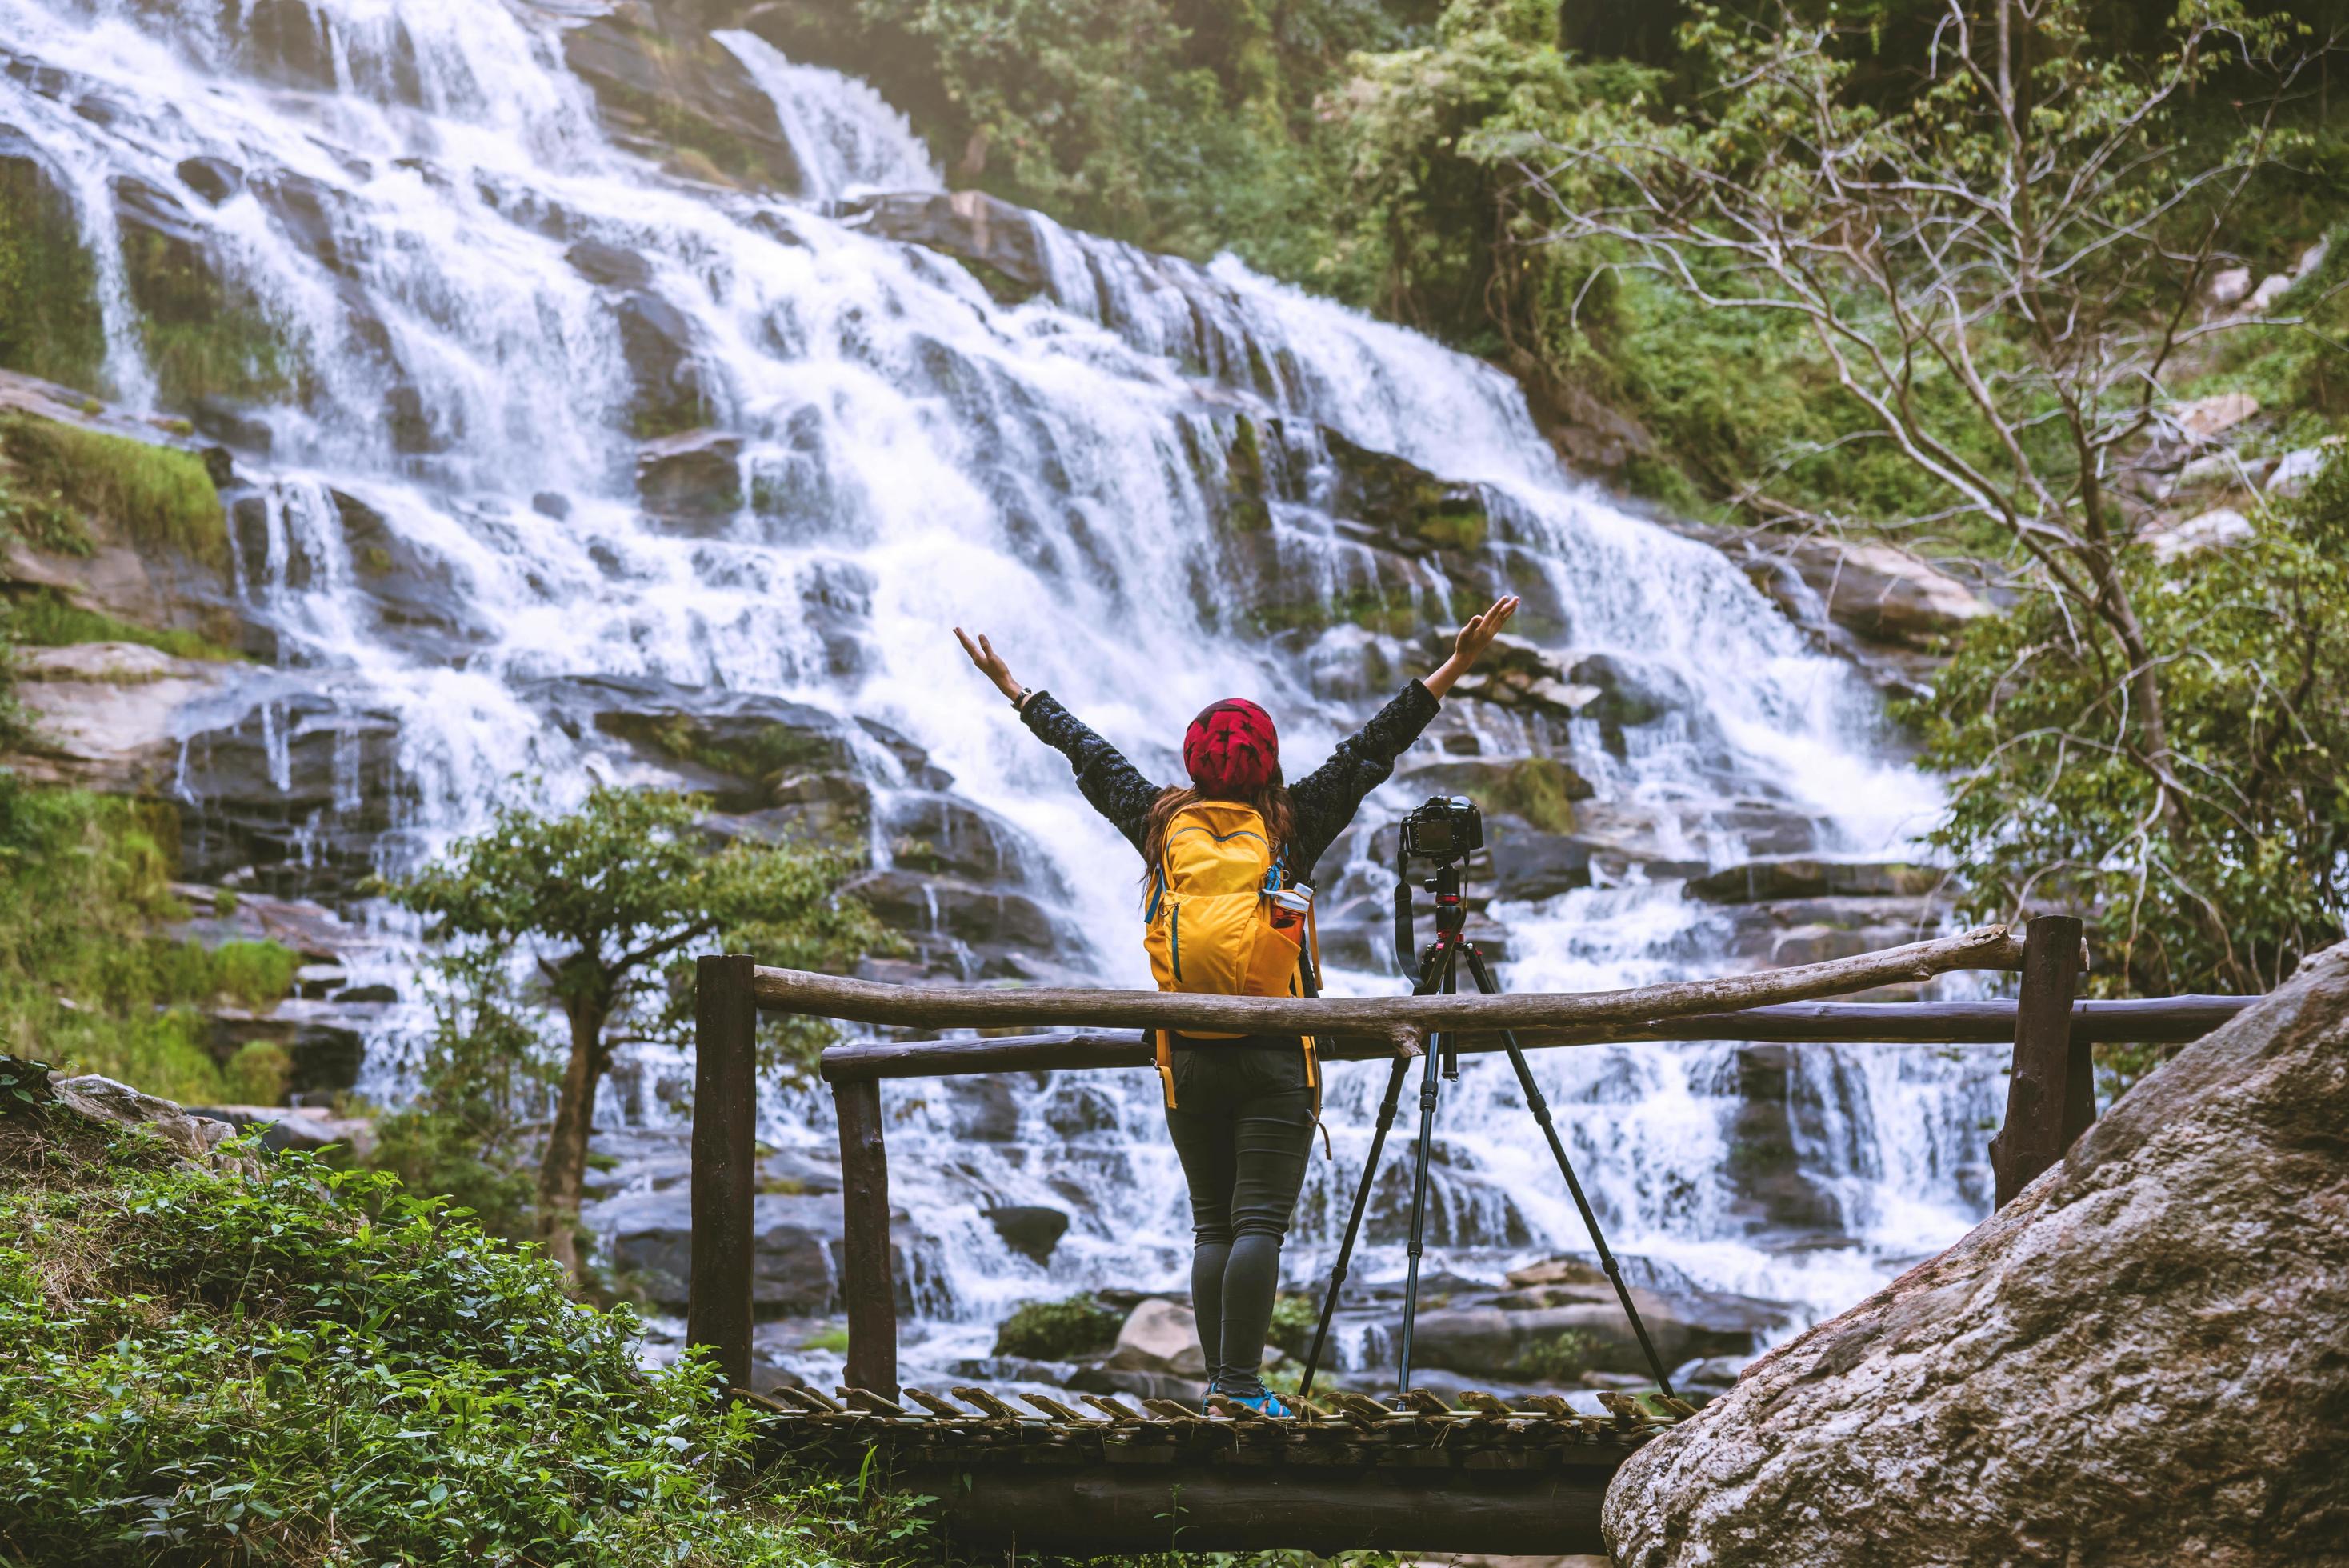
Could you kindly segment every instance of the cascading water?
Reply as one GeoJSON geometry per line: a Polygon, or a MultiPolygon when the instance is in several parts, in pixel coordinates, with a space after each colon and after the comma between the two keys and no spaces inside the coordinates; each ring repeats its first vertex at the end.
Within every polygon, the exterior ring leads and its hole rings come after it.
{"type": "MultiPolygon", "coordinates": [[[[1931,787],[1886,753],[1867,686],[1806,640],[1723,556],[1634,517],[1562,471],[1512,382],[1486,366],[1220,262],[1200,268],[1034,222],[1041,292],[1008,304],[947,255],[883,238],[859,192],[939,190],[927,153],[871,89],[733,33],[719,41],[769,95],[803,182],[790,199],[674,179],[609,139],[563,43],[578,16],[476,0],[325,0],[307,81],[253,57],[255,17],[197,0],[0,0],[0,117],[72,200],[98,269],[113,395],[137,407],[164,396],[119,261],[118,210],[156,199],[294,368],[235,410],[202,410],[263,485],[238,511],[236,591],[278,642],[277,669],[191,722],[189,795],[218,736],[259,727],[282,792],[305,744],[326,747],[333,785],[302,827],[305,857],[406,864],[475,822],[520,771],[573,796],[592,778],[676,778],[582,709],[605,693],[768,694],[818,709],[866,789],[875,864],[919,889],[916,924],[951,926],[957,907],[1025,913],[972,968],[1144,984],[1126,848],[960,658],[946,629],[971,624],[1159,778],[1186,717],[1216,696],[1248,692],[1281,716],[1291,769],[1308,766],[1432,655],[1418,633],[1499,585],[1525,594],[1532,640],[1637,679],[1641,715],[1548,720],[1457,699],[1413,760],[1569,755],[1632,851],[1594,859],[1590,884],[1500,903],[1512,989],[1594,989],[1732,968],[1726,916],[1682,894],[1682,877],[1746,858],[1788,822],[1823,853],[1895,853],[1934,809],[1931,787]],[[1336,508],[1344,473],[1364,453],[1396,457],[1476,497],[1482,537],[1400,552],[1336,508]],[[942,769],[960,805],[917,835],[960,871],[983,851],[995,905],[926,872],[885,824],[939,810],[942,769]],[[216,201],[190,189],[200,159],[238,171],[216,201]],[[1234,495],[1262,503],[1236,533],[1234,495]]],[[[1618,1249],[1815,1316],[1873,1289],[1889,1264],[1952,1237],[1983,1205],[1977,1124],[1992,1109],[1996,1053],[1811,1047],[1787,1053],[1792,1160],[1833,1208],[1795,1244],[1765,1234],[1734,1196],[1744,1057],[1733,1046],[1636,1047],[1539,1053],[1536,1067],[1618,1249]]],[[[895,1192],[926,1236],[922,1360],[978,1352],[1010,1302],[1090,1284],[1176,1285],[1188,1249],[1181,1186],[1146,1074],[988,1087],[892,1086],[895,1192]],[[983,1214],[998,1202],[1059,1206],[1074,1222],[1045,1265],[1007,1250],[983,1214]]],[[[1502,1063],[1475,1059],[1446,1098],[1432,1231],[1449,1266],[1482,1273],[1583,1240],[1502,1063]]],[[[1314,1165],[1289,1262],[1297,1278],[1327,1263],[1382,1069],[1339,1067],[1328,1097],[1339,1161],[1314,1165]]],[[[646,1049],[617,1078],[604,1120],[668,1119],[682,1063],[646,1049]]],[[[1382,906],[1385,884],[1364,830],[1323,864],[1325,908],[1382,906]]],[[[828,1142],[817,1095],[772,1089],[762,1132],[784,1146],[828,1142]]],[[[1372,938],[1332,975],[1346,990],[1392,990],[1372,938]]],[[[1371,829],[1427,791],[1402,780],[1365,808],[1371,829]]],[[[1373,1226],[1368,1272],[1400,1267],[1390,1213],[1373,1226]]]]}

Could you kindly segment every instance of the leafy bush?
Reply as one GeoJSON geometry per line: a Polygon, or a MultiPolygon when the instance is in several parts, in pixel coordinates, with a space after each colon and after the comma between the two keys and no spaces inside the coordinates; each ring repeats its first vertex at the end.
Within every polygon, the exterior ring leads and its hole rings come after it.
{"type": "Polygon", "coordinates": [[[284,1104],[292,1073],[292,1059],[283,1047],[266,1040],[254,1040],[242,1045],[223,1068],[223,1080],[229,1096],[234,1103],[275,1107],[284,1104]]]}
{"type": "MultiPolygon", "coordinates": [[[[897,941],[843,884],[863,864],[861,855],[790,841],[764,844],[743,837],[712,852],[702,828],[707,802],[695,796],[597,786],[576,810],[557,814],[519,800],[500,807],[489,831],[454,843],[445,859],[382,891],[430,920],[429,935],[454,941],[439,968],[443,984],[434,1052],[440,1068],[514,1086],[512,1062],[538,1060],[536,1037],[512,994],[514,956],[529,951],[569,1023],[572,1058],[555,1098],[553,1124],[537,1161],[539,1233],[558,1262],[578,1267],[577,1221],[595,1099],[616,1035],[682,1039],[692,1015],[696,947],[750,954],[782,966],[836,971],[867,952],[892,949],[897,941]]],[[[827,1024],[792,1016],[761,1029],[764,1055],[805,1068],[830,1035],[827,1024]]],[[[456,1080],[437,1081],[428,1070],[429,1098],[440,1101],[456,1080]]]]}
{"type": "Polygon", "coordinates": [[[473,1563],[485,1564],[783,1563],[886,1560],[911,1528],[903,1501],[862,1502],[854,1487],[750,1485],[752,1434],[746,1409],[721,1408],[699,1360],[648,1373],[636,1365],[636,1322],[566,1298],[561,1270],[531,1253],[496,1242],[440,1202],[409,1198],[388,1174],[335,1171],[302,1155],[252,1161],[251,1175],[175,1164],[143,1133],[126,1134],[92,1158],[49,1138],[32,1159],[19,1131],[0,1214],[0,1537],[11,1560],[85,1564],[473,1563]]]}
{"type": "Polygon", "coordinates": [[[1090,1293],[1081,1293],[1056,1302],[1030,1301],[1020,1303],[999,1326],[993,1353],[1041,1360],[1065,1360],[1104,1350],[1113,1345],[1125,1318],[1123,1313],[1096,1300],[1090,1293]]]}

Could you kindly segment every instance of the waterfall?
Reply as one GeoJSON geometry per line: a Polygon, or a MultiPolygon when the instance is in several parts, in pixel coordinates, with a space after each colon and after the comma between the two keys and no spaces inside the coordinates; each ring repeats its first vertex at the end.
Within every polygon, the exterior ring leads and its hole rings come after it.
{"type": "MultiPolygon", "coordinates": [[[[1459,698],[1407,763],[1566,758],[1594,787],[1588,883],[1499,901],[1511,989],[1592,989],[1732,968],[1728,916],[1682,894],[1684,878],[1786,844],[1833,856],[1895,855],[1937,809],[1936,790],[1895,754],[1867,683],[1806,640],[1726,558],[1644,520],[1564,470],[1513,382],[1486,365],[1221,261],[1195,266],[1034,221],[1037,286],[1017,290],[936,248],[889,239],[852,199],[878,190],[946,201],[927,151],[872,89],[730,32],[720,42],[765,94],[803,181],[790,195],[679,177],[608,133],[564,46],[580,17],[514,0],[330,0],[270,11],[323,19],[297,61],[242,7],[184,0],[0,0],[0,119],[69,195],[94,255],[117,256],[126,203],[160,204],[290,371],[246,394],[171,407],[117,262],[101,268],[112,393],[129,406],[195,417],[256,484],[236,505],[236,597],[279,650],[235,713],[208,715],[181,776],[200,813],[212,749],[257,720],[284,791],[318,745],[332,776],[303,854],[401,869],[477,824],[519,774],[574,799],[593,779],[675,782],[681,773],[595,719],[595,702],[789,699],[856,777],[874,861],[945,951],[957,908],[1022,911],[1027,934],[966,947],[968,975],[1145,985],[1128,848],[959,655],[947,627],[988,629],[1014,665],[1164,779],[1191,713],[1237,692],[1278,715],[1291,769],[1308,768],[1437,653],[1424,634],[1503,586],[1525,595],[1527,638],[1643,693],[1639,715],[1537,716],[1459,698]],[[1401,549],[1340,508],[1352,465],[1395,459],[1474,501],[1484,534],[1458,550],[1401,549]],[[916,839],[956,871],[898,863],[916,839]],[[1255,485],[1263,509],[1241,530],[1231,509],[1255,485]],[[236,171],[215,201],[189,170],[236,171]]],[[[1804,1236],[1759,1225],[1737,1199],[1738,1117],[1759,1057],[1728,1045],[1538,1052],[1535,1068],[1617,1249],[1814,1316],[1845,1306],[1983,1212],[1977,1123],[1995,1109],[1996,1053],[1808,1047],[1787,1053],[1795,1163],[1837,1212],[1804,1236]]],[[[894,1180],[935,1264],[910,1359],[972,1354],[1012,1301],[1092,1285],[1178,1286],[1189,1246],[1181,1182],[1147,1074],[1099,1074],[998,1085],[889,1085],[894,1180]],[[1074,1221],[1047,1265],[1007,1251],[983,1215],[995,1203],[1053,1204],[1074,1221]]],[[[1473,1059],[1446,1097],[1436,1200],[1444,1265],[1481,1276],[1583,1240],[1503,1061],[1473,1059]]],[[[1383,1070],[1338,1066],[1327,1095],[1337,1163],[1314,1162],[1288,1266],[1299,1280],[1328,1262],[1383,1070]]],[[[1321,871],[1325,908],[1381,909],[1388,884],[1370,838],[1428,790],[1408,776],[1381,789],[1321,871]]],[[[615,1077],[602,1122],[672,1123],[689,1063],[645,1047],[615,1077]]],[[[810,1088],[770,1088],[761,1135],[780,1147],[822,1149],[829,1109],[810,1088]]],[[[1373,935],[1332,962],[1332,987],[1359,994],[1399,985],[1373,935]]],[[[1362,1269],[1398,1271],[1401,1238],[1379,1221],[1362,1269]]]]}
{"type": "Polygon", "coordinates": [[[926,191],[944,189],[927,150],[905,119],[866,84],[820,67],[795,65],[754,34],[729,30],[712,35],[739,58],[772,101],[780,126],[800,163],[804,181],[802,196],[825,202],[872,191],[926,191]]]}

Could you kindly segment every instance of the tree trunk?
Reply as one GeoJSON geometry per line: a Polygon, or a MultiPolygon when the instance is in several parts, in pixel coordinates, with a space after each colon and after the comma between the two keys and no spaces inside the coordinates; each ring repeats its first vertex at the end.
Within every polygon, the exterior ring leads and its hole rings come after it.
{"type": "Polygon", "coordinates": [[[597,1092],[606,1063],[606,1048],[601,1037],[610,1006],[601,995],[564,998],[572,1047],[540,1172],[538,1229],[545,1251],[574,1278],[580,1271],[576,1234],[585,1168],[597,1092]]]}
{"type": "Polygon", "coordinates": [[[2106,545],[2100,506],[2093,490],[2089,496],[2089,520],[2095,535],[2078,554],[2095,583],[2099,601],[2087,607],[2111,628],[2129,665],[2130,698],[2147,767],[2154,772],[2159,806],[2164,821],[2175,830],[2181,819],[2172,783],[2174,761],[2169,744],[2157,662],[2147,641],[2127,591],[2106,545]]]}

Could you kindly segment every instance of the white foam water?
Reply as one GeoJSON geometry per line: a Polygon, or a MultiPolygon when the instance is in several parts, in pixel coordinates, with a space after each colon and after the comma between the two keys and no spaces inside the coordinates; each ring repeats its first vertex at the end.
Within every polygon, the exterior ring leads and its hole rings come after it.
{"type": "MultiPolygon", "coordinates": [[[[198,0],[0,0],[0,114],[70,194],[99,267],[112,395],[137,408],[159,397],[121,274],[113,203],[127,181],[174,193],[220,272],[250,294],[300,371],[287,395],[249,411],[243,466],[267,475],[263,532],[240,545],[239,589],[326,710],[304,723],[397,726],[396,819],[378,852],[394,870],[473,826],[521,772],[571,798],[594,779],[649,776],[626,746],[555,723],[533,694],[553,678],[618,676],[777,695],[901,729],[1035,848],[1014,876],[1060,918],[1053,962],[1107,984],[1144,984],[1126,846],[962,660],[947,629],[968,624],[1160,778],[1193,711],[1237,691],[1278,713],[1293,772],[1313,764],[1384,696],[1361,672],[1432,663],[1423,645],[1340,624],[1316,637],[1256,634],[1216,503],[1233,412],[1278,422],[1314,496],[1333,471],[1324,431],[1481,488],[1493,527],[1485,559],[1554,651],[1632,660],[1677,695],[1671,713],[1609,749],[1594,723],[1566,738],[1608,808],[1655,816],[1674,861],[1720,866],[1748,852],[1738,801],[1815,820],[1826,852],[1896,852],[1936,810],[1935,789],[1895,755],[1866,684],[1806,642],[1723,556],[1640,519],[1563,470],[1506,377],[1425,339],[1260,278],[1228,258],[1202,268],[1043,224],[1051,285],[1041,298],[1003,305],[954,261],[870,235],[833,205],[871,189],[938,190],[936,169],[899,116],[862,83],[786,59],[747,33],[720,38],[768,93],[809,186],[793,199],[686,186],[606,140],[550,10],[474,0],[323,0],[329,86],[273,79],[233,8],[198,0]],[[634,376],[613,290],[574,262],[588,242],[642,260],[634,293],[678,323],[711,423],[740,440],[741,507],[687,527],[648,517],[635,496],[634,376]],[[438,586],[426,631],[379,614],[336,493],[362,503],[438,586]],[[177,170],[196,156],[233,163],[246,183],[215,207],[191,194],[177,170]]],[[[1834,1245],[1769,1244],[1733,1203],[1735,1047],[1640,1046],[1538,1053],[1537,1068],[1615,1245],[1816,1315],[1856,1300],[1895,1263],[1954,1236],[1983,1207],[1977,1124],[1994,1109],[1995,1054],[1852,1047],[1793,1052],[1799,1161],[1838,1206],[1834,1245]]],[[[914,1357],[969,1354],[1013,1301],[1087,1285],[1174,1286],[1184,1279],[1188,1220],[1149,1074],[1090,1074],[1013,1085],[1005,1136],[971,1142],[949,1086],[889,1086],[895,1194],[935,1243],[914,1357]],[[1027,1202],[1071,1211],[1071,1233],[1041,1266],[1005,1249],[983,1211],[1027,1202]]],[[[1441,1255],[1469,1270],[1584,1243],[1503,1062],[1476,1058],[1447,1096],[1436,1196],[1441,1255]]],[[[1592,989],[1727,968],[1723,921],[1637,872],[1540,903],[1506,906],[1512,989],[1592,989]]],[[[1275,574],[1338,618],[1381,569],[1375,553],[1310,499],[1272,506],[1275,574]]],[[[1315,1163],[1289,1262],[1299,1278],[1328,1259],[1383,1070],[1354,1064],[1330,1074],[1337,1164],[1315,1163]]],[[[761,1135],[823,1143],[828,1109],[810,1089],[771,1089],[761,1135]]],[[[1492,709],[1448,719],[1496,755],[1538,753],[1557,738],[1492,709]]],[[[1322,870],[1332,892],[1380,895],[1363,834],[1322,870]]],[[[614,1090],[603,1119],[673,1117],[663,1096],[614,1090]]],[[[689,1083],[681,1056],[646,1050],[632,1082],[689,1083]]],[[[1425,563],[1413,590],[1441,623],[1458,588],[1425,563]]],[[[884,798],[912,784],[879,745],[866,760],[884,798]]],[[[1372,797],[1364,821],[1390,821],[1413,797],[1399,783],[1372,797]]],[[[1393,989],[1397,978],[1371,967],[1333,976],[1347,990],[1393,989]]],[[[1370,1272],[1399,1267],[1395,1237],[1376,1232],[1370,1272]]]]}

